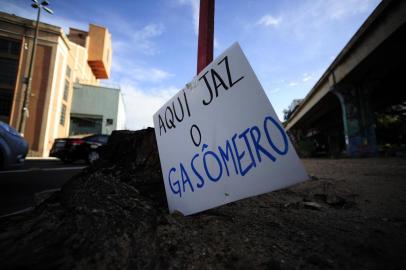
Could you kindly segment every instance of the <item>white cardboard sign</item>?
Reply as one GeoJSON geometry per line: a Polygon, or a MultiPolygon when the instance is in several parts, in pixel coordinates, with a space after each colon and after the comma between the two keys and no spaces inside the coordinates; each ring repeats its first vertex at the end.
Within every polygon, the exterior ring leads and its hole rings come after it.
{"type": "Polygon", "coordinates": [[[162,170],[170,213],[176,210],[188,215],[238,200],[286,187],[307,179],[307,175],[289,139],[275,113],[262,87],[238,43],[235,43],[208,66],[185,87],[163,106],[153,117],[162,170]]]}

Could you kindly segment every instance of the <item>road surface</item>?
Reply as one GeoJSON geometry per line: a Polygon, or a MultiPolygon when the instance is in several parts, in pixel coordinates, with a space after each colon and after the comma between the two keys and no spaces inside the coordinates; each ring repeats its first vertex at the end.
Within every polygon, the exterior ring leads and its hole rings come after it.
{"type": "Polygon", "coordinates": [[[23,167],[16,170],[0,171],[0,216],[2,216],[34,206],[34,194],[47,190],[52,190],[61,188],[63,184],[73,176],[82,170],[87,165],[84,163],[64,164],[58,160],[54,159],[28,159],[23,167]]]}

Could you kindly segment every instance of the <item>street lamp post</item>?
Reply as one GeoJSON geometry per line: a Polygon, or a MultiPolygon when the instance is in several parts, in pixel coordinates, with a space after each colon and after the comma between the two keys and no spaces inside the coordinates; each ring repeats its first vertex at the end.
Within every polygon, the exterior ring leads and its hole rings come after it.
{"type": "Polygon", "coordinates": [[[33,4],[31,6],[36,9],[38,9],[35,30],[34,39],[31,54],[28,71],[27,77],[24,79],[24,83],[26,86],[24,93],[23,105],[21,110],[19,126],[19,131],[23,136],[25,130],[27,117],[30,115],[28,110],[31,92],[32,81],[32,77],[33,69],[36,53],[37,42],[39,29],[39,24],[41,12],[41,9],[44,9],[47,13],[53,14],[53,12],[49,7],[48,9],[49,2],[45,0],[40,3],[36,0],[32,0],[33,4]]]}

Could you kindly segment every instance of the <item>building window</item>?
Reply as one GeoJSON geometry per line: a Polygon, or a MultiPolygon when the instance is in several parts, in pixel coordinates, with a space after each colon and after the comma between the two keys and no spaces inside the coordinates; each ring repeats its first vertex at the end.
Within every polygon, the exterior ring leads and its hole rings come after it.
{"type": "MultiPolygon", "coordinates": [[[[4,89],[0,88],[0,116],[9,116],[11,109],[12,104],[12,100],[13,96],[12,97],[12,92],[7,89],[4,89]]],[[[0,120],[2,120],[1,118],[0,120]]]]}
{"type": "Polygon", "coordinates": [[[19,56],[21,43],[17,41],[9,40],[0,38],[0,121],[9,122],[12,105],[13,103],[14,89],[17,76],[19,61],[19,56]]]}
{"type": "Polygon", "coordinates": [[[86,134],[97,134],[102,133],[102,128],[103,120],[101,117],[95,118],[86,117],[82,116],[72,116],[71,114],[70,121],[70,128],[69,135],[86,134]]]}
{"type": "Polygon", "coordinates": [[[19,56],[20,52],[20,43],[15,41],[4,39],[0,39],[0,53],[8,55],[19,56]]]}
{"type": "Polygon", "coordinates": [[[107,120],[106,118],[106,125],[113,125],[113,119],[108,118],[107,120]]]}
{"type": "Polygon", "coordinates": [[[18,63],[19,62],[14,59],[10,59],[2,58],[0,54],[0,85],[4,87],[5,86],[9,88],[14,88],[18,67],[18,63]]]}
{"type": "Polygon", "coordinates": [[[71,68],[68,66],[67,67],[66,72],[66,76],[69,80],[70,78],[71,72],[71,68]]]}
{"type": "Polygon", "coordinates": [[[68,99],[70,85],[69,81],[66,79],[65,78],[65,83],[63,95],[63,98],[66,102],[68,99]]]}
{"type": "Polygon", "coordinates": [[[66,105],[64,104],[62,104],[62,106],[60,118],[60,125],[64,126],[65,122],[66,110],[66,105]]]}

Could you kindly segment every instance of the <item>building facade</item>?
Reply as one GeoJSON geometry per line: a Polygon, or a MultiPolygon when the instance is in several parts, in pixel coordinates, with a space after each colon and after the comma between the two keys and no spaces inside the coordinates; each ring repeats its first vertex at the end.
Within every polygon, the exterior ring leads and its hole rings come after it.
{"type": "Polygon", "coordinates": [[[70,128],[69,135],[88,134],[110,134],[114,130],[125,129],[125,115],[124,104],[120,89],[100,86],[81,84],[74,84],[73,91],[73,98],[70,117],[70,128]]]}
{"type": "MultiPolygon", "coordinates": [[[[109,79],[112,55],[111,36],[106,28],[90,24],[88,31],[70,28],[68,35],[59,27],[40,22],[39,32],[32,79],[31,94],[29,98],[28,117],[26,124],[24,136],[30,145],[30,156],[47,156],[55,138],[68,136],[70,128],[70,118],[73,96],[73,86],[82,84],[98,86],[100,79],[109,79]]],[[[32,49],[35,30],[35,21],[0,12],[0,120],[8,123],[17,129],[20,123],[24,94],[26,89],[27,75],[32,49]]]]}

